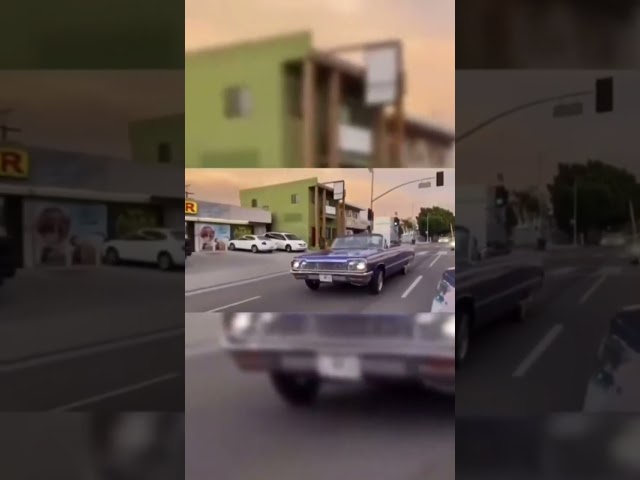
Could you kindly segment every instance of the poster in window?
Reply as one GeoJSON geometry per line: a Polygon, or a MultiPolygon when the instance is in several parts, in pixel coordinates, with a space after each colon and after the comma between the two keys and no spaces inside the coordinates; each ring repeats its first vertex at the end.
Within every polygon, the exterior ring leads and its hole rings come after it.
{"type": "Polygon", "coordinates": [[[33,207],[34,216],[33,231],[36,265],[54,266],[98,264],[101,250],[107,234],[107,211],[106,206],[99,204],[81,204],[50,202],[36,202],[33,207]]]}
{"type": "Polygon", "coordinates": [[[249,225],[235,225],[231,226],[231,238],[233,239],[237,239],[245,235],[251,235],[254,233],[253,226],[249,225]]]}
{"type": "Polygon", "coordinates": [[[196,226],[196,247],[197,251],[208,251],[225,250],[231,237],[231,230],[230,225],[206,224],[198,223],[196,226]]]}

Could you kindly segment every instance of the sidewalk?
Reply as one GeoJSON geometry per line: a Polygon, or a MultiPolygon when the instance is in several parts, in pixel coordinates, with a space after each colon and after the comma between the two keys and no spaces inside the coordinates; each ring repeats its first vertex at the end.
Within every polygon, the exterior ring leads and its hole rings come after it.
{"type": "Polygon", "coordinates": [[[289,273],[291,261],[296,255],[283,252],[276,252],[272,254],[256,254],[241,252],[230,252],[228,253],[212,255],[208,254],[194,254],[189,260],[185,269],[185,292],[193,292],[199,290],[266,276],[289,273]]]}

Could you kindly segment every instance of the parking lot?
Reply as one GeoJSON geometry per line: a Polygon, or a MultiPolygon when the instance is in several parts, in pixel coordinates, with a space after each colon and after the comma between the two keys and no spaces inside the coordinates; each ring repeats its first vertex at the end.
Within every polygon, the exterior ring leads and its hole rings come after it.
{"type": "Polygon", "coordinates": [[[291,260],[295,257],[295,253],[277,252],[270,254],[255,254],[248,252],[227,252],[211,254],[196,254],[188,259],[185,271],[185,312],[243,311],[250,312],[285,312],[410,313],[430,311],[437,285],[445,269],[455,266],[455,259],[452,251],[446,245],[430,244],[416,244],[415,249],[416,257],[408,275],[397,275],[388,279],[381,294],[376,296],[370,295],[366,289],[347,285],[323,286],[317,291],[309,290],[303,281],[294,279],[289,272],[291,260]]]}

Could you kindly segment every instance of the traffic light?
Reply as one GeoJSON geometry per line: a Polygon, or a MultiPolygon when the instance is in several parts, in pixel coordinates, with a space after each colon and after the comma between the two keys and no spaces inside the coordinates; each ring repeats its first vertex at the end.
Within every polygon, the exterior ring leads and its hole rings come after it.
{"type": "Polygon", "coordinates": [[[394,222],[394,226],[397,227],[400,225],[400,222],[398,217],[396,215],[393,220],[394,222]]]}
{"type": "Polygon", "coordinates": [[[509,197],[509,193],[507,189],[503,186],[497,186],[495,190],[495,202],[496,206],[501,207],[505,207],[508,203],[509,197]]]}
{"type": "Polygon", "coordinates": [[[371,222],[374,220],[374,215],[373,210],[369,208],[367,212],[367,219],[370,223],[371,222]]]}
{"type": "Polygon", "coordinates": [[[596,113],[607,113],[613,111],[613,77],[604,77],[596,80],[596,113]]]}
{"type": "Polygon", "coordinates": [[[436,172],[436,186],[439,187],[444,185],[444,171],[440,171],[436,172]]]}

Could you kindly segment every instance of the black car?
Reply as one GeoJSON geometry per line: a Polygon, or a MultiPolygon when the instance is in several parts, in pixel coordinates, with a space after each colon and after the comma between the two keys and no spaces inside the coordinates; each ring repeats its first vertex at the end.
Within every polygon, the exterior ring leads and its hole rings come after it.
{"type": "Polygon", "coordinates": [[[14,276],[16,271],[16,259],[15,248],[12,239],[8,237],[0,237],[0,284],[4,278],[10,278],[14,276]]]}
{"type": "Polygon", "coordinates": [[[185,255],[186,257],[190,256],[194,251],[193,241],[191,239],[187,238],[185,238],[185,247],[184,245],[185,255]]]}
{"type": "Polygon", "coordinates": [[[469,346],[473,331],[492,322],[510,315],[516,320],[524,319],[535,293],[542,287],[544,279],[544,270],[539,252],[526,250],[520,251],[507,249],[485,248],[481,252],[470,230],[464,227],[456,227],[455,235],[456,241],[456,264],[457,282],[455,295],[456,329],[456,360],[458,365],[464,363],[469,351],[469,346]]]}

